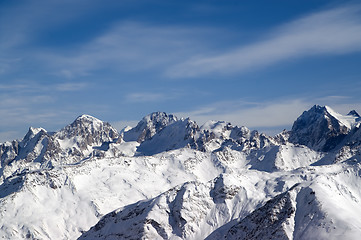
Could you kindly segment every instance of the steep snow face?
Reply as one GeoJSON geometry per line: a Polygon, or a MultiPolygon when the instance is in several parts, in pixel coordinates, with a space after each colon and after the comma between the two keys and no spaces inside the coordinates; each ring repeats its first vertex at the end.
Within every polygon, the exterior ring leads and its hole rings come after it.
{"type": "Polygon", "coordinates": [[[346,116],[343,115],[338,113],[328,106],[325,106],[325,108],[330,115],[331,115],[338,120],[341,124],[345,126],[349,129],[351,129],[358,125],[359,125],[359,117],[360,117],[356,111],[355,110],[351,110],[346,116]]]}
{"type": "Polygon", "coordinates": [[[140,143],[147,140],[151,138],[157,133],[167,126],[179,120],[178,119],[178,118],[172,114],[168,115],[166,113],[162,112],[154,112],[144,117],[137,125],[137,126],[129,130],[124,132],[124,140],[127,141],[136,141],[140,143]]]}
{"type": "Polygon", "coordinates": [[[296,146],[290,143],[286,144],[277,146],[271,146],[263,149],[257,150],[253,150],[247,157],[249,161],[248,165],[253,169],[269,172],[278,171],[287,171],[303,167],[306,167],[322,159],[326,155],[303,146],[296,146]]]}
{"type": "Polygon", "coordinates": [[[350,131],[355,126],[358,124],[358,118],[354,116],[343,116],[335,112],[329,107],[323,107],[316,105],[309,110],[304,112],[294,123],[290,134],[289,141],[293,143],[305,145],[319,151],[328,151],[334,149],[350,131]]]}
{"type": "Polygon", "coordinates": [[[195,136],[199,128],[197,124],[189,119],[181,119],[167,126],[159,132],[155,134],[152,138],[148,140],[143,142],[137,149],[139,153],[146,155],[151,155],[170,150],[194,146],[195,142],[195,136]]]}

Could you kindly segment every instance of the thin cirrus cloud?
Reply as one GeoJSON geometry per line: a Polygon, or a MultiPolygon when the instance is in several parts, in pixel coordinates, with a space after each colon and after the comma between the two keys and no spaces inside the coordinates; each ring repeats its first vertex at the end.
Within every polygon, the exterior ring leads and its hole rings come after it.
{"type": "Polygon", "coordinates": [[[112,27],[98,36],[90,40],[81,47],[73,50],[71,46],[66,53],[54,51],[37,54],[39,61],[50,64],[48,68],[56,71],[56,75],[71,79],[80,76],[90,76],[94,71],[105,70],[112,72],[130,72],[154,70],[166,68],[170,65],[182,61],[192,54],[201,52],[206,49],[206,45],[201,43],[201,39],[208,35],[212,34],[212,30],[208,29],[185,28],[176,26],[170,27],[163,27],[140,23],[123,21],[115,23],[112,27]]]}
{"type": "Polygon", "coordinates": [[[280,99],[268,102],[246,102],[240,99],[226,102],[217,102],[207,106],[202,106],[192,111],[175,113],[175,115],[182,117],[189,117],[200,125],[210,120],[223,120],[239,126],[243,126],[264,131],[268,134],[278,134],[281,128],[291,129],[291,124],[304,112],[315,104],[324,105],[328,105],[335,110],[345,115],[351,110],[361,111],[361,104],[355,104],[354,99],[344,96],[326,96],[328,97],[309,99],[300,98],[290,99],[280,99]]]}
{"type": "Polygon", "coordinates": [[[214,103],[208,106],[204,106],[189,112],[179,112],[174,114],[184,117],[189,117],[201,124],[209,120],[221,120],[230,122],[233,124],[241,126],[246,126],[251,128],[264,127],[276,127],[288,125],[294,121],[303,111],[313,105],[304,99],[288,99],[286,100],[279,100],[271,102],[259,102],[255,103],[249,102],[245,102],[242,100],[238,100],[214,103]],[[224,106],[229,106],[228,108],[224,106]]]}
{"type": "Polygon", "coordinates": [[[361,5],[353,5],[351,6],[341,7],[314,13],[286,24],[276,29],[272,32],[262,41],[256,43],[238,47],[231,51],[218,55],[197,57],[193,57],[166,70],[165,75],[169,77],[177,78],[184,77],[196,77],[213,73],[224,74],[246,71],[250,69],[262,67],[290,59],[323,54],[342,54],[349,53],[361,50],[361,5]]]}

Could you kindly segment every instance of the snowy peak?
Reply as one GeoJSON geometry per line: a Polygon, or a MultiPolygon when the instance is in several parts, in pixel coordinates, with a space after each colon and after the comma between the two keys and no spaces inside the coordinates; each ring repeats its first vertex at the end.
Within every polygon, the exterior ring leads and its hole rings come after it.
{"type": "Polygon", "coordinates": [[[144,141],[139,147],[137,151],[145,155],[151,155],[165,151],[187,147],[194,147],[195,141],[195,136],[199,129],[198,125],[193,121],[188,118],[187,119],[183,119],[176,121],[169,125],[165,127],[160,131],[153,135],[151,139],[144,141]]]}
{"type": "Polygon", "coordinates": [[[75,120],[74,122],[79,121],[92,122],[96,122],[101,123],[102,121],[90,115],[85,114],[81,114],[83,115],[78,116],[75,120]]]}
{"type": "Polygon", "coordinates": [[[30,127],[28,132],[24,137],[22,141],[15,141],[11,144],[5,144],[1,145],[0,150],[1,164],[4,170],[2,170],[4,175],[11,176],[15,171],[42,168],[50,168],[57,165],[62,164],[76,163],[90,156],[103,154],[100,150],[105,149],[104,144],[108,144],[119,139],[119,134],[110,124],[88,115],[80,115],[75,121],[58,132],[50,134],[41,128],[34,128],[30,127]]]}
{"type": "Polygon", "coordinates": [[[87,115],[82,115],[76,118],[74,122],[64,128],[55,134],[55,137],[61,140],[73,140],[78,143],[78,145],[81,149],[85,149],[88,146],[97,145],[101,145],[105,142],[110,142],[116,140],[119,136],[117,130],[112,127],[109,123],[102,121],[94,117],[87,115]]]}
{"type": "Polygon", "coordinates": [[[256,149],[263,148],[276,143],[271,137],[261,134],[256,131],[251,131],[247,128],[243,126],[242,127],[232,126],[231,123],[223,121],[208,121],[200,127],[193,121],[188,118],[178,120],[172,115],[168,115],[165,113],[154,113],[144,118],[137,126],[129,131],[124,133],[124,141],[137,140],[141,143],[138,149],[138,153],[150,155],[162,152],[186,147],[202,151],[209,152],[217,151],[230,146],[239,149],[256,149]]]}
{"type": "Polygon", "coordinates": [[[290,134],[289,141],[293,143],[305,145],[319,151],[328,151],[336,147],[357,123],[356,117],[352,116],[344,116],[336,112],[327,106],[314,105],[310,110],[304,112],[294,123],[290,134]]]}
{"type": "Polygon", "coordinates": [[[135,128],[124,132],[131,139],[140,141],[125,142],[109,124],[88,115],[83,115],[57,133],[48,133],[42,128],[30,128],[23,140],[0,144],[0,238],[5,239],[134,239],[185,239],[189,240],[208,239],[340,239],[359,239],[361,232],[361,162],[361,131],[355,111],[346,116],[339,114],[328,107],[314,106],[297,119],[291,131],[285,131],[273,138],[261,133],[220,121],[209,121],[200,128],[194,121],[159,112],[153,113],[143,118],[135,128]]]}
{"type": "Polygon", "coordinates": [[[350,113],[345,116],[341,114],[338,113],[329,107],[327,106],[325,106],[326,109],[328,113],[338,120],[342,125],[346,126],[350,130],[356,126],[359,121],[359,117],[357,112],[354,110],[350,111],[350,113]]]}
{"type": "Polygon", "coordinates": [[[47,133],[47,131],[45,129],[41,128],[36,128],[30,127],[27,133],[24,137],[22,141],[20,142],[20,146],[23,147],[24,147],[30,143],[28,142],[34,141],[38,141],[33,139],[39,139],[42,135],[46,135],[47,133]]]}
{"type": "Polygon", "coordinates": [[[157,133],[167,126],[179,120],[178,119],[177,117],[171,114],[169,114],[169,115],[164,112],[154,112],[144,117],[137,125],[137,126],[128,131],[124,132],[124,140],[127,141],[136,141],[140,143],[145,141],[151,138],[157,133]]]}
{"type": "Polygon", "coordinates": [[[15,159],[24,159],[29,162],[37,160],[40,161],[44,154],[48,145],[50,137],[47,133],[43,128],[34,128],[30,127],[28,132],[23,139],[19,144],[19,150],[18,155],[15,159]]]}
{"type": "Polygon", "coordinates": [[[34,137],[39,133],[44,134],[47,132],[45,129],[41,128],[36,128],[30,127],[27,133],[24,137],[22,142],[26,142],[34,137]]]}

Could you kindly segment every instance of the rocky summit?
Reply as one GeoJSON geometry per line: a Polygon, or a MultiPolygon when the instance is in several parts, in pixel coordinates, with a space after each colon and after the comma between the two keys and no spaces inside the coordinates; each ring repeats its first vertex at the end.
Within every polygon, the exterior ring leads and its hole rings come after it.
{"type": "Polygon", "coordinates": [[[275,136],[271,136],[223,121],[209,121],[200,126],[194,120],[179,118],[171,114],[156,112],[144,117],[136,127],[119,132],[108,123],[88,115],[79,116],[75,121],[57,132],[49,132],[42,128],[29,128],[23,139],[0,144],[0,235],[3,239],[230,239],[358,239],[361,234],[361,144],[360,115],[352,109],[347,115],[343,115],[326,106],[315,105],[297,118],[291,128],[275,136]]]}

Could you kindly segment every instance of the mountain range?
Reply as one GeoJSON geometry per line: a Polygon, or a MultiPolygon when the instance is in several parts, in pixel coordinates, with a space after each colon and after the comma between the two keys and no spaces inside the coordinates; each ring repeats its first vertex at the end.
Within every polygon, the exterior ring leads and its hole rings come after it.
{"type": "Polygon", "coordinates": [[[88,115],[79,116],[75,121],[57,132],[49,132],[42,128],[30,128],[23,139],[0,143],[0,236],[4,239],[236,239],[358,239],[361,234],[361,126],[361,117],[354,109],[346,115],[339,114],[329,107],[315,105],[297,118],[289,131],[285,130],[275,136],[269,136],[243,126],[239,127],[223,121],[209,121],[200,126],[189,118],[185,119],[161,112],[155,112],[146,116],[133,128],[126,128],[119,132],[108,123],[88,115]]]}

